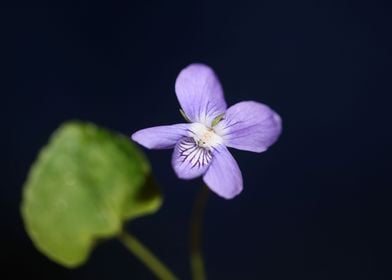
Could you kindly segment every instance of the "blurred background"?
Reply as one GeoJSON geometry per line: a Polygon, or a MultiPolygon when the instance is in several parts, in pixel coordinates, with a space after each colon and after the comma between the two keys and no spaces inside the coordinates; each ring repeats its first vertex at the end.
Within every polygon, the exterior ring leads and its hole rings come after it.
{"type": "MultiPolygon", "coordinates": [[[[25,232],[19,211],[22,186],[28,171],[40,148],[46,144],[51,133],[63,122],[70,119],[87,120],[127,135],[141,128],[182,121],[174,91],[175,78],[181,69],[192,62],[204,62],[215,69],[223,85],[228,105],[244,100],[255,100],[269,105],[282,116],[284,128],[281,138],[271,149],[261,154],[232,151],[243,172],[245,188],[240,196],[229,202],[212,195],[207,208],[204,245],[209,279],[391,279],[389,250],[391,206],[391,104],[392,28],[391,3],[387,1],[279,1],[167,1],[81,2],[65,7],[2,7],[0,11],[1,45],[1,165],[0,210],[1,218],[0,253],[1,279],[14,279],[25,274],[38,279],[154,279],[151,273],[118,242],[114,240],[100,244],[86,265],[76,270],[68,270],[52,262],[36,250],[25,232]]],[[[201,179],[188,182],[177,179],[170,165],[171,155],[169,151],[145,151],[165,195],[165,202],[159,214],[135,220],[127,228],[153,250],[183,279],[189,279],[188,256],[188,222],[194,197],[201,184],[201,179]]]]}

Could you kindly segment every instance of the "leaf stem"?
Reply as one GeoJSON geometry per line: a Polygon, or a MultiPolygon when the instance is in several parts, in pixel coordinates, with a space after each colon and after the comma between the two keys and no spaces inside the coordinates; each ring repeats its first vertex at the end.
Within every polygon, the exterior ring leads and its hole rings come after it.
{"type": "Polygon", "coordinates": [[[158,279],[165,280],[174,280],[178,279],[157,257],[134,236],[126,232],[122,232],[118,237],[118,238],[129,251],[130,251],[142,262],[153,272],[158,279]]]}
{"type": "Polygon", "coordinates": [[[199,192],[195,200],[195,201],[192,213],[190,228],[190,261],[192,276],[192,280],[205,280],[206,276],[203,257],[202,250],[202,231],[203,219],[205,208],[207,202],[209,191],[208,187],[204,183],[202,188],[199,192]]]}

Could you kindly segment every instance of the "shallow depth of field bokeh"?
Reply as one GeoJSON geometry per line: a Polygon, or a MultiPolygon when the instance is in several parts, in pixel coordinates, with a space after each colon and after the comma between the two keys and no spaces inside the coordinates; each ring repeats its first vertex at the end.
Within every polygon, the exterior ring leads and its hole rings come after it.
{"type": "MultiPolygon", "coordinates": [[[[156,125],[178,123],[182,120],[174,90],[175,79],[181,69],[192,62],[203,62],[214,68],[220,79],[229,105],[245,100],[257,100],[274,108],[283,119],[283,133],[278,142],[265,153],[260,154],[232,151],[244,175],[244,192],[230,202],[212,195],[207,208],[204,235],[204,244],[207,270],[210,279],[389,279],[389,252],[385,245],[390,238],[391,194],[390,158],[391,150],[390,122],[392,47],[390,32],[392,26],[391,5],[388,1],[283,1],[248,2],[226,1],[151,1],[114,3],[97,1],[66,8],[39,7],[0,8],[1,38],[2,147],[0,201],[1,224],[0,235],[0,279],[13,279],[24,274],[40,279],[154,279],[151,273],[115,240],[100,243],[86,265],[75,270],[69,270],[54,263],[37,251],[25,232],[19,209],[22,186],[40,148],[46,144],[51,133],[63,122],[72,119],[86,120],[129,136],[138,129],[156,125]]],[[[132,221],[128,228],[152,249],[183,279],[188,279],[188,228],[192,202],[202,180],[182,181],[176,177],[170,164],[171,151],[145,151],[164,194],[164,204],[157,214],[132,221]]]]}

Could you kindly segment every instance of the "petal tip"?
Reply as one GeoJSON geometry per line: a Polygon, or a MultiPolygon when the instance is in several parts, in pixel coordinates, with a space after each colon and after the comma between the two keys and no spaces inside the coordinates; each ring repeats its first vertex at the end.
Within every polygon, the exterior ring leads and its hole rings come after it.
{"type": "Polygon", "coordinates": [[[135,132],[133,133],[132,133],[130,138],[135,142],[138,142],[138,135],[137,137],[138,133],[139,132],[135,132]]]}
{"type": "Polygon", "coordinates": [[[234,198],[239,195],[242,191],[241,189],[241,191],[229,194],[224,195],[220,195],[221,197],[227,200],[230,200],[234,198]]]}
{"type": "Polygon", "coordinates": [[[209,65],[199,62],[195,62],[197,63],[192,63],[187,66],[184,68],[182,69],[184,70],[188,69],[189,70],[200,70],[213,71],[213,70],[209,65]]]}
{"type": "Polygon", "coordinates": [[[192,173],[189,173],[183,170],[178,169],[176,166],[175,160],[173,158],[172,160],[172,164],[174,172],[177,177],[182,180],[186,180],[188,181],[196,178],[200,176],[201,175],[196,175],[192,173]]]}
{"type": "Polygon", "coordinates": [[[231,192],[217,192],[207,184],[206,180],[203,177],[203,180],[207,187],[214,193],[220,197],[227,200],[230,200],[234,198],[240,194],[243,190],[243,188],[242,186],[236,190],[231,192]]]}
{"type": "Polygon", "coordinates": [[[150,149],[151,148],[147,146],[149,145],[145,145],[147,144],[143,142],[143,138],[140,132],[141,131],[137,131],[135,132],[131,135],[131,139],[138,144],[146,148],[150,149]]]}
{"type": "Polygon", "coordinates": [[[188,175],[183,174],[179,173],[175,170],[175,173],[178,178],[184,180],[190,180],[195,179],[194,176],[188,175]]]}
{"type": "Polygon", "coordinates": [[[268,148],[266,147],[258,147],[253,150],[250,151],[253,152],[258,153],[262,153],[266,151],[267,151],[268,148]]]}

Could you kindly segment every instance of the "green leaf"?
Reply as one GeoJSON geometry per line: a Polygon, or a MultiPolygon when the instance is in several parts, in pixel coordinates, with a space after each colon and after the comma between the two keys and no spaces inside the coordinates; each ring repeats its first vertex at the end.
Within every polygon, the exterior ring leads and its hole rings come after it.
{"type": "Polygon", "coordinates": [[[120,233],[124,222],[134,218],[156,212],[162,203],[162,197],[152,179],[148,162],[141,152],[126,137],[112,133],[89,123],[70,122],[63,125],[54,133],[48,145],[43,148],[31,169],[24,187],[21,211],[27,232],[39,250],[53,260],[67,267],[75,267],[84,263],[98,240],[114,237],[120,233]]]}

